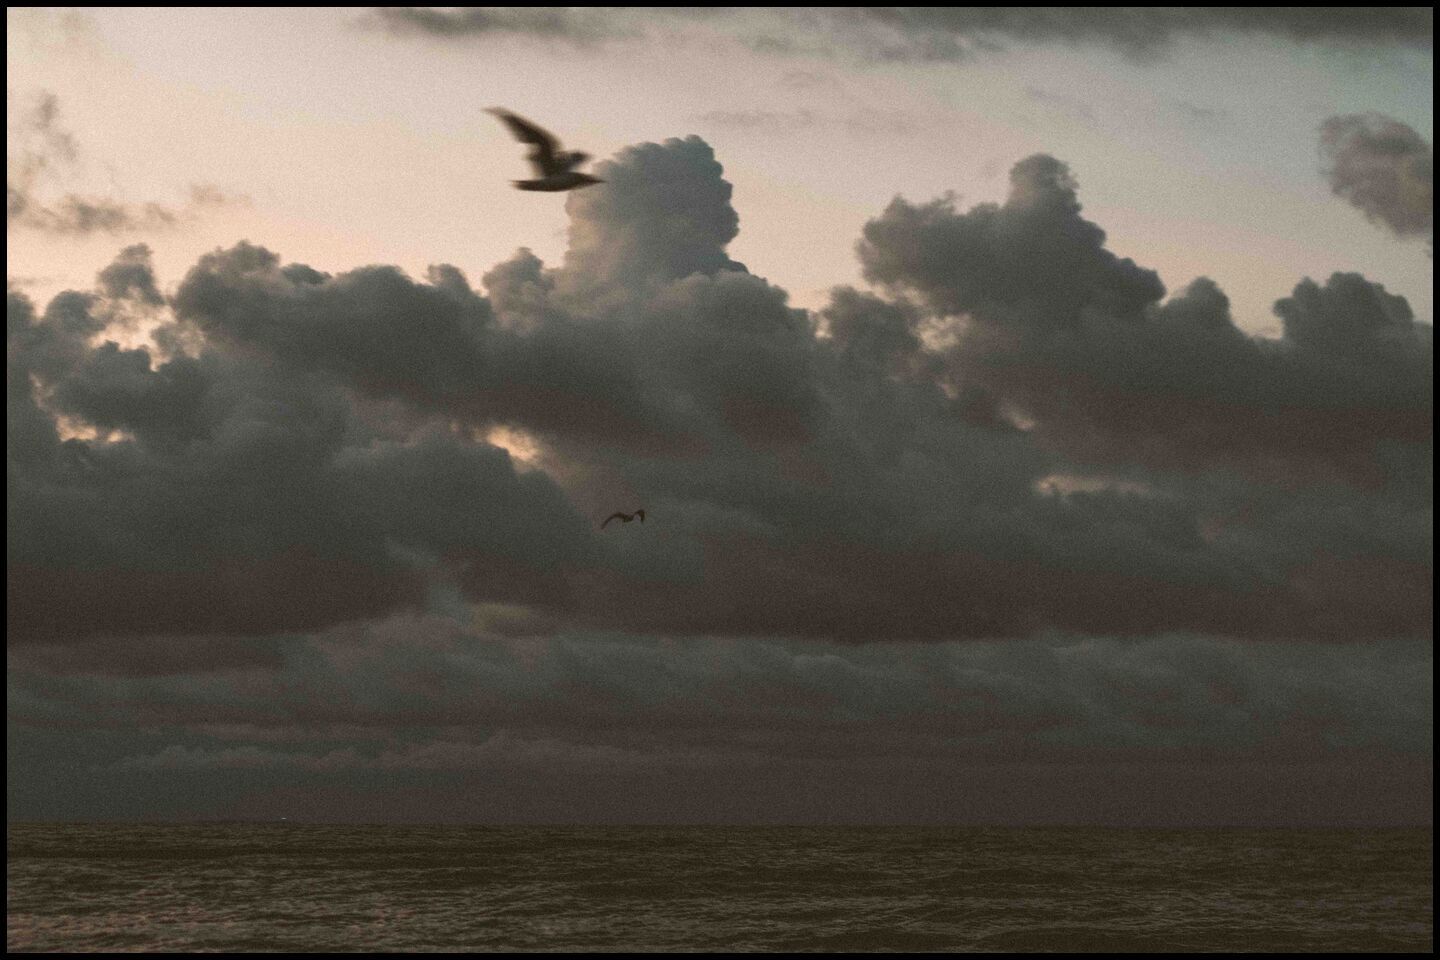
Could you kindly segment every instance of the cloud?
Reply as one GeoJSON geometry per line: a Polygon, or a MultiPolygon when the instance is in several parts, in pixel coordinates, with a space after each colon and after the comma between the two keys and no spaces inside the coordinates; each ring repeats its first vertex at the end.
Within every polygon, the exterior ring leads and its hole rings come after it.
{"type": "Polygon", "coordinates": [[[58,98],[51,92],[41,90],[30,107],[15,112],[14,134],[7,139],[7,229],[27,229],[66,237],[166,230],[195,217],[207,207],[249,202],[245,196],[228,195],[213,185],[191,185],[188,203],[178,208],[154,202],[136,204],[105,196],[88,196],[70,192],[54,200],[43,199],[41,187],[48,183],[65,181],[77,168],[81,154],[74,135],[60,127],[58,98]]]}
{"type": "Polygon", "coordinates": [[[1373,113],[1329,117],[1321,126],[1320,150],[1327,163],[1325,173],[1334,193],[1351,203],[1372,221],[1384,225],[1401,238],[1424,237],[1433,245],[1433,148],[1416,130],[1401,122],[1373,113]]]}
{"type": "Polygon", "coordinates": [[[696,136],[628,147],[613,160],[597,164],[596,173],[611,186],[605,192],[572,192],[565,206],[571,218],[565,276],[628,289],[647,282],[680,280],[697,273],[713,274],[721,270],[744,272],[744,267],[729,258],[725,249],[738,233],[738,216],[730,203],[733,187],[721,177],[722,169],[709,145],[696,136]]]}
{"type": "Polygon", "coordinates": [[[916,124],[902,112],[859,109],[843,116],[817,112],[806,108],[791,111],[747,110],[714,110],[694,117],[701,123],[730,130],[754,132],[768,137],[789,135],[818,126],[839,127],[856,136],[905,136],[915,133],[916,124]]]}
{"type": "Polygon", "coordinates": [[[133,301],[149,307],[161,307],[166,302],[158,287],[150,261],[151,252],[148,246],[139,244],[123,249],[115,260],[98,274],[97,283],[102,297],[110,302],[123,301],[133,301]]]}
{"type": "MultiPolygon", "coordinates": [[[[95,674],[62,694],[92,719],[136,721],[160,711],[178,728],[220,740],[322,742],[328,729],[372,746],[398,736],[437,731],[475,748],[506,737],[587,744],[599,748],[700,758],[738,753],[823,757],[866,742],[876,753],[905,749],[994,762],[1019,749],[1031,759],[1059,760],[1091,752],[1137,750],[1153,759],[1176,755],[1315,758],[1340,743],[1418,753],[1429,751],[1430,649],[1424,640],[1389,641],[1361,649],[1303,641],[1260,645],[1188,635],[1165,635],[1138,640],[1053,634],[1024,640],[857,645],[765,639],[694,638],[682,640],[589,633],[502,638],[435,617],[401,616],[285,642],[282,669],[229,673],[198,684],[195,674],[114,680],[95,674]]],[[[471,766],[486,754],[458,750],[429,764],[471,766]]],[[[24,688],[42,690],[42,675],[22,661],[24,688]]],[[[393,755],[382,764],[414,765],[393,755]]]]}
{"type": "Polygon", "coordinates": [[[999,305],[1013,307],[1037,323],[1061,324],[1084,304],[1131,317],[1164,294],[1158,275],[1104,250],[1104,231],[1080,217],[1075,182],[1065,165],[1047,155],[1036,155],[1019,162],[1011,172],[1011,195],[1005,206],[981,205],[969,214],[958,214],[950,197],[916,207],[897,197],[883,216],[867,223],[859,251],[866,278],[877,283],[911,288],[938,312],[957,315],[999,305]]]}
{"type": "Polygon", "coordinates": [[[598,167],[607,187],[569,196],[570,249],[554,268],[524,250],[484,274],[482,295],[457,268],[436,265],[420,280],[383,264],[327,274],[246,242],[202,256],[161,306],[145,249],[128,247],[91,293],[66,292],[39,311],[20,293],[9,294],[10,543],[8,625],[25,644],[94,643],[107,637],[281,635],[413,610],[503,604],[557,627],[677,636],[781,636],[870,641],[1026,637],[1044,629],[1132,636],[1175,630],[1236,637],[1358,640],[1429,635],[1432,335],[1402,300],[1355,274],[1303,282],[1277,306],[1286,334],[1274,342],[1235,329],[1223,291],[1202,279],[1168,301],[1157,274],[1106,249],[1104,230],[1082,217],[1076,180],[1062,162],[1041,154],[1016,163],[1005,204],[896,201],[865,227],[859,256],[875,292],[841,288],[813,315],[727,254],[739,226],[720,163],[702,139],[631,146],[598,167]],[[107,325],[137,309],[164,314],[152,347],[126,350],[106,340],[107,325]],[[600,534],[592,521],[640,505],[651,522],[600,534]]]}
{"type": "MultiPolygon", "coordinates": [[[[23,743],[87,735],[81,795],[101,784],[126,783],[119,794],[166,806],[157,789],[186,794],[193,783],[221,816],[285,783],[290,790],[342,785],[350,799],[325,805],[326,819],[349,819],[357,801],[400,783],[475,797],[453,819],[526,818],[541,809],[566,822],[618,819],[761,818],[765,806],[799,822],[856,818],[1028,822],[1091,818],[1107,823],[1272,822],[1340,815],[1370,822],[1412,821],[1429,809],[1425,764],[1431,751],[1432,653],[1427,638],[1357,646],[1294,642],[1256,644],[1188,635],[1164,635],[1141,640],[1053,635],[1024,640],[856,645],[771,639],[661,638],[586,633],[503,638],[441,618],[402,616],[283,642],[281,666],[167,676],[56,676],[14,656],[9,670],[11,718],[23,743]],[[1210,785],[1203,804],[1152,793],[1177,768],[1210,785]],[[1108,779],[1109,791],[1026,790],[1059,769],[1082,783],[1108,779]],[[882,784],[892,812],[871,811],[865,784],[882,784]],[[1309,785],[1300,791],[1272,782],[1277,769],[1309,785]],[[1334,785],[1367,770],[1370,784],[1334,785]],[[1300,799],[1320,782],[1325,803],[1300,799]]],[[[417,810],[398,798],[386,803],[385,817],[451,819],[443,805],[417,810]]]]}
{"type": "Polygon", "coordinates": [[[95,59],[100,49],[95,23],[92,17],[79,11],[16,7],[7,10],[7,30],[11,36],[24,43],[34,52],[49,56],[71,56],[84,59],[95,59]]]}
{"type": "Polygon", "coordinates": [[[1082,99],[1065,94],[1047,90],[1027,84],[1024,89],[1026,96],[1041,104],[1049,106],[1058,112],[1088,123],[1095,123],[1097,117],[1092,107],[1082,99]]]}
{"type": "MultiPolygon", "coordinates": [[[[31,195],[35,181],[50,172],[54,166],[73,164],[79,152],[72,134],[58,127],[58,98],[52,93],[43,90],[28,109],[15,110],[13,104],[7,104],[7,112],[13,119],[14,131],[7,138],[7,222],[27,216],[34,202],[31,195]]],[[[7,89],[7,101],[13,100],[13,92],[7,89]]]]}
{"type": "MultiPolygon", "coordinates": [[[[1249,644],[1212,638],[1167,636],[1137,641],[1066,636],[1002,642],[866,645],[766,640],[695,639],[682,641],[589,634],[501,639],[437,618],[398,617],[284,643],[282,669],[239,671],[203,682],[193,673],[113,681],[98,673],[45,694],[68,698],[90,721],[166,716],[189,731],[223,740],[324,741],[327,730],[379,742],[408,731],[473,729],[483,743],[503,728],[525,738],[549,736],[634,749],[645,742],[724,748],[726,731],[745,731],[738,741],[794,751],[797,731],[814,731],[821,755],[841,739],[867,733],[888,746],[891,737],[997,760],[991,735],[1007,730],[1054,756],[1097,748],[1206,749],[1252,756],[1273,749],[1299,714],[1316,722],[1304,737],[1283,744],[1296,758],[1321,749],[1325,729],[1346,740],[1419,753],[1428,750],[1429,647],[1422,641],[1393,641],[1362,649],[1314,643],[1249,644]]],[[[44,691],[41,673],[22,660],[18,676],[27,695],[44,691]]],[[[29,722],[41,719],[26,708],[17,717],[29,722]]]]}
{"type": "Polygon", "coordinates": [[[1230,115],[1227,111],[1213,107],[1192,103],[1184,99],[1172,98],[1165,98],[1164,103],[1191,121],[1204,124],[1213,124],[1228,120],[1230,115]]]}
{"type": "MultiPolygon", "coordinates": [[[[119,348],[113,341],[94,342],[119,295],[144,301],[156,292],[144,247],[132,247],[100,275],[102,294],[62,294],[40,315],[13,290],[8,297],[9,460],[11,464],[7,623],[14,641],[150,634],[258,633],[312,627],[422,602],[425,582],[406,550],[461,566],[501,599],[545,579],[542,568],[586,550],[586,527],[542,475],[518,476],[505,452],[434,429],[391,440],[381,425],[366,424],[344,388],[326,377],[203,345],[195,352],[119,348]],[[61,438],[59,417],[86,424],[110,439],[96,442],[61,438]],[[569,528],[558,540],[546,533],[569,528]]],[[[173,345],[184,338],[172,328],[162,328],[158,338],[173,345]]]]}
{"type": "MultiPolygon", "coordinates": [[[[562,771],[569,774],[602,772],[611,774],[635,766],[653,767],[658,758],[646,753],[605,746],[591,746],[544,739],[517,738],[502,730],[481,743],[434,741],[366,755],[353,748],[336,749],[321,755],[261,749],[251,746],[213,750],[172,745],[155,754],[123,758],[109,769],[115,771],[168,771],[185,772],[264,769],[323,774],[343,774],[361,771],[395,773],[441,771],[482,771],[497,768],[540,769],[552,775],[562,771]]],[[[693,762],[693,758],[681,754],[668,762],[693,762]]]]}
{"type": "Polygon", "coordinates": [[[696,117],[698,121],[716,126],[741,130],[752,130],[769,135],[791,133],[811,127],[817,123],[819,117],[812,111],[805,108],[787,112],[764,110],[751,110],[729,111],[719,110],[709,111],[696,117]]]}
{"type": "Polygon", "coordinates": [[[1076,182],[1062,163],[1040,154],[1014,166],[1008,201],[960,211],[951,197],[918,205],[897,198],[883,215],[867,223],[858,249],[866,278],[917,298],[931,311],[950,319],[958,342],[946,352],[954,384],[983,387],[1036,423],[1035,430],[1079,459],[1141,463],[1160,469],[1228,465],[1258,476],[1381,482],[1377,443],[1426,443],[1433,424],[1433,332],[1415,321],[1407,302],[1354,274],[1335,274],[1322,287],[1307,279],[1275,307],[1286,332],[1278,342],[1248,337],[1234,326],[1223,291],[1203,277],[1169,300],[1157,275],[1105,249],[1105,232],[1081,216],[1076,182]]]}
{"type": "Polygon", "coordinates": [[[633,31],[610,11],[561,8],[464,8],[446,10],[422,7],[379,7],[374,10],[375,22],[388,32],[447,38],[517,36],[556,41],[582,46],[613,38],[633,35],[633,31]]]}
{"type": "Polygon", "coordinates": [[[1157,60],[1181,42],[1229,37],[1252,36],[1295,43],[1357,48],[1432,48],[1433,12],[1426,8],[1327,8],[1323,10],[1290,7],[1136,8],[1099,8],[893,7],[829,9],[815,8],[751,11],[647,8],[643,15],[627,10],[592,11],[497,8],[377,8],[376,20],[391,32],[451,40],[513,35],[580,45],[657,34],[683,34],[697,30],[723,33],[758,51],[776,55],[842,55],[874,62],[952,62],[1003,50],[1006,44],[1105,46],[1135,60],[1157,60]]]}
{"type": "Polygon", "coordinates": [[[138,207],[107,198],[71,195],[66,196],[53,205],[45,206],[36,205],[28,198],[23,198],[14,221],[16,225],[50,233],[81,236],[97,233],[116,233],[158,230],[173,227],[180,219],[175,213],[159,204],[148,203],[138,207]]]}
{"type": "Polygon", "coordinates": [[[894,60],[957,60],[998,43],[1104,45],[1134,59],[1153,59],[1181,41],[1226,36],[1260,36],[1298,43],[1355,46],[1402,46],[1429,49],[1433,41],[1433,12],[1422,8],[1329,8],[1325,11],[1267,7],[1241,8],[971,8],[902,7],[896,8],[845,10],[832,16],[854,30],[851,43],[874,58],[894,60]]]}

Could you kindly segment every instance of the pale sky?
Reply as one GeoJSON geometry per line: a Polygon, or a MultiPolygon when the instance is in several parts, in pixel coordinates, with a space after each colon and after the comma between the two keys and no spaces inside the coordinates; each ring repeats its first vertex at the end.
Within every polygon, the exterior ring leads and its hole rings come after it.
{"type": "Polygon", "coordinates": [[[1432,320],[1431,263],[1421,243],[1399,241],[1332,194],[1321,175],[1316,132],[1327,115],[1375,111],[1432,136],[1431,53],[1417,49],[1337,51],[1264,38],[1182,41],[1156,62],[1137,62],[1100,46],[1028,46],[937,64],[863,63],[849,57],[756,53],[718,32],[668,34],[665,41],[618,39],[582,47],[506,36],[444,42],[387,33],[363,9],[193,10],[129,9],[76,12],[8,11],[7,84],[11,117],[44,90],[57,96],[59,127],[73,136],[79,157],[38,189],[182,206],[190,184],[207,183],[244,202],[209,208],[170,230],[73,239],[12,230],[7,262],[9,276],[33,279],[37,295],[88,282],[122,245],[142,240],[152,247],[161,282],[174,285],[199,253],[245,238],[326,271],[389,262],[419,276],[430,263],[451,262],[475,278],[523,245],[553,265],[565,249],[563,198],[516,193],[507,182],[525,175],[520,148],[482,108],[499,104],[545,124],[568,143],[603,158],[628,143],[696,133],[710,142],[733,188],[741,228],[731,255],[787,291],[798,306],[819,307],[830,286],[859,280],[853,247],[861,226],[898,194],[917,203],[954,190],[963,205],[1004,199],[1009,166],[1028,154],[1047,151],[1072,167],[1088,217],[1107,229],[1111,250],[1157,270],[1171,292],[1206,274],[1231,296],[1238,325],[1257,333],[1275,328],[1269,306],[1302,278],[1355,270],[1409,300],[1419,320],[1432,320]]]}

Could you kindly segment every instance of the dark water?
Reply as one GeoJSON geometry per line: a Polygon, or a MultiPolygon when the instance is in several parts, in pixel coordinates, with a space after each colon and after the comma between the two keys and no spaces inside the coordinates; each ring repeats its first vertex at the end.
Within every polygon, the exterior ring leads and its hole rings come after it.
{"type": "Polygon", "coordinates": [[[11,950],[374,950],[644,950],[997,951],[1050,950],[1433,950],[1431,830],[1346,831],[841,828],[498,828],[217,824],[213,825],[11,825],[8,830],[7,947],[11,950]]]}

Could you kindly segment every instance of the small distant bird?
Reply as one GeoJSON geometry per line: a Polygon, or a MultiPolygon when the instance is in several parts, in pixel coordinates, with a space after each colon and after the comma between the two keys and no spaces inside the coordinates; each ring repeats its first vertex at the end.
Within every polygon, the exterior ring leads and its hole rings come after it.
{"type": "Polygon", "coordinates": [[[589,158],[589,153],[563,151],[557,138],[546,130],[515,114],[501,108],[487,108],[488,112],[496,116],[507,125],[518,140],[533,147],[527,157],[536,170],[536,179],[511,181],[520,190],[556,192],[579,188],[605,181],[590,175],[575,171],[575,167],[589,158]]]}
{"type": "Polygon", "coordinates": [[[601,525],[602,529],[610,522],[618,518],[624,523],[628,523],[637,518],[644,524],[645,518],[645,510],[639,509],[631,514],[626,514],[622,512],[616,512],[606,519],[601,525]]]}

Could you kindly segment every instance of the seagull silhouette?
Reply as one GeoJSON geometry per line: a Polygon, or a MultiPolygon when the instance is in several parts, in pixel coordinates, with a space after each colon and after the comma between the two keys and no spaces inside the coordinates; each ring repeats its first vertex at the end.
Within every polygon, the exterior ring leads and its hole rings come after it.
{"type": "Polygon", "coordinates": [[[506,124],[518,140],[533,147],[527,158],[536,170],[536,179],[511,181],[520,190],[554,192],[575,189],[605,181],[572,169],[590,157],[587,153],[563,151],[557,137],[531,122],[503,108],[488,108],[487,112],[493,114],[506,124]]]}
{"type": "Polygon", "coordinates": [[[618,518],[624,523],[628,523],[637,518],[644,524],[645,518],[645,510],[639,509],[632,514],[626,514],[622,512],[616,512],[606,519],[601,525],[602,529],[610,522],[618,518]]]}

